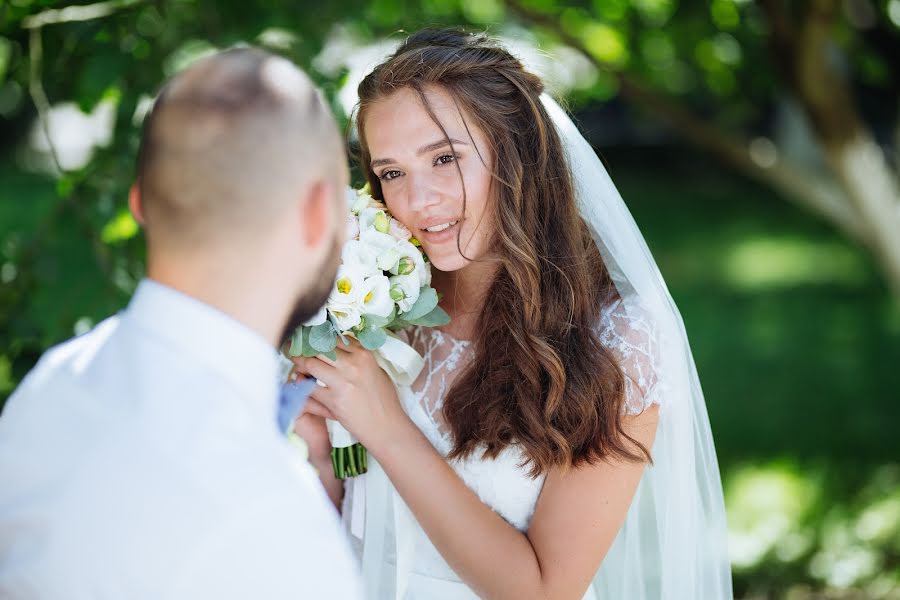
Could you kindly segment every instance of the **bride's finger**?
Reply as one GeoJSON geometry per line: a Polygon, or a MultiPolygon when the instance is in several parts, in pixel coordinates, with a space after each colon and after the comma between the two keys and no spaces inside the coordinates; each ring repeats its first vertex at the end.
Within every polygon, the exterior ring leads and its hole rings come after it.
{"type": "Polygon", "coordinates": [[[333,386],[341,379],[337,368],[319,359],[311,359],[304,364],[305,370],[313,377],[327,386],[333,386]]]}
{"type": "Polygon", "coordinates": [[[330,409],[329,409],[317,399],[310,397],[304,407],[303,414],[310,414],[334,420],[336,418],[330,409]]]}
{"type": "Polygon", "coordinates": [[[308,375],[298,367],[295,366],[288,374],[288,380],[293,382],[298,381],[303,379],[308,375]]]}

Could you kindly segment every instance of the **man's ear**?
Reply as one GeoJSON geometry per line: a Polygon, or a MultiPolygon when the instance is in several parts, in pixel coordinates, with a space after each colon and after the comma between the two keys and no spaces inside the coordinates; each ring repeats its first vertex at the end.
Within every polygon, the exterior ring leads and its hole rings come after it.
{"type": "Polygon", "coordinates": [[[333,184],[326,181],[320,180],[313,183],[309,188],[306,194],[306,198],[300,204],[302,214],[300,215],[303,238],[307,247],[312,248],[322,245],[324,240],[327,240],[335,226],[335,211],[333,207],[335,190],[333,184]]]}
{"type": "Polygon", "coordinates": [[[136,181],[132,185],[129,191],[128,200],[129,209],[136,222],[143,226],[145,222],[141,202],[139,187],[136,181]]]}

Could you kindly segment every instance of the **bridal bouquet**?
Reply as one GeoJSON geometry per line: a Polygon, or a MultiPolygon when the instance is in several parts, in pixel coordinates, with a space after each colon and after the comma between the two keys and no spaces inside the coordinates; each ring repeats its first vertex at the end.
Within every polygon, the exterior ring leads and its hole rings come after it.
{"type": "MultiPolygon", "coordinates": [[[[449,322],[449,315],[438,306],[438,294],[431,286],[430,265],[419,243],[405,226],[391,216],[385,205],[373,199],[366,188],[349,192],[351,206],[347,221],[347,241],[342,250],[342,260],[330,295],[325,305],[316,316],[296,330],[291,341],[289,355],[311,357],[320,354],[336,360],[336,343],[347,343],[346,337],[354,337],[367,349],[374,351],[376,360],[397,385],[410,385],[422,368],[422,359],[415,351],[395,336],[395,332],[410,326],[439,326],[449,322]]],[[[367,469],[367,451],[338,422],[328,420],[327,424],[332,447],[331,457],[336,478],[343,479],[364,473],[367,469]]]]}

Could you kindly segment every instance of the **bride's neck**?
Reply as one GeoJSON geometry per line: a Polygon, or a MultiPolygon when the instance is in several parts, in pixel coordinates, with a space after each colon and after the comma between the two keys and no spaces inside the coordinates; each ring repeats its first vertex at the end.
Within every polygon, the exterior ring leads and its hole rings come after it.
{"type": "Polygon", "coordinates": [[[472,339],[478,318],[482,311],[485,299],[497,268],[496,263],[489,261],[473,262],[462,269],[450,272],[433,271],[433,286],[442,296],[441,305],[451,317],[451,323],[444,327],[456,337],[467,339],[472,339]]]}

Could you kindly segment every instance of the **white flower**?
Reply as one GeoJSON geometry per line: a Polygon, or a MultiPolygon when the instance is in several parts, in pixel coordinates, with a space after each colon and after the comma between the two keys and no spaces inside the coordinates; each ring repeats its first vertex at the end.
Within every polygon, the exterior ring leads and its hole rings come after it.
{"type": "Polygon", "coordinates": [[[391,297],[397,302],[398,308],[401,314],[409,311],[418,299],[420,292],[420,281],[419,276],[414,273],[407,275],[396,275],[390,278],[391,288],[391,297]]]}
{"type": "Polygon", "coordinates": [[[398,262],[402,256],[402,251],[399,250],[398,244],[406,242],[399,242],[391,235],[379,232],[373,228],[362,230],[359,241],[373,249],[377,254],[377,264],[380,269],[384,271],[390,271],[396,268],[398,262]]]}
{"type": "Polygon", "coordinates": [[[380,209],[372,207],[366,207],[361,210],[359,217],[360,230],[364,232],[370,229],[375,229],[375,221],[379,214],[384,215],[384,211],[380,209]]]}
{"type": "Polygon", "coordinates": [[[365,271],[357,265],[342,264],[338,269],[337,278],[326,305],[335,325],[340,332],[345,332],[360,324],[364,294],[365,271]]]}
{"type": "Polygon", "coordinates": [[[346,190],[346,200],[348,209],[355,214],[359,212],[354,210],[356,205],[359,200],[359,193],[351,187],[349,185],[346,190]]]}
{"type": "Polygon", "coordinates": [[[342,264],[362,270],[365,277],[381,274],[382,269],[378,268],[377,260],[380,250],[359,240],[349,240],[344,245],[341,258],[342,264]]]}
{"type": "Polygon", "coordinates": [[[307,321],[302,324],[305,326],[313,327],[323,324],[327,319],[327,308],[323,305],[317,313],[311,318],[307,321]]]}
{"type": "Polygon", "coordinates": [[[360,233],[359,222],[357,217],[353,215],[348,215],[346,221],[346,240],[353,240],[357,239],[360,233]]]}
{"type": "Polygon", "coordinates": [[[373,228],[367,228],[361,227],[360,241],[377,249],[380,251],[391,249],[396,247],[399,241],[387,234],[379,232],[373,228]]]}
{"type": "Polygon", "coordinates": [[[394,307],[394,303],[390,295],[390,282],[388,278],[383,275],[377,275],[364,280],[362,294],[363,294],[362,311],[364,314],[368,314],[386,318],[390,315],[394,307]]]}
{"type": "Polygon", "coordinates": [[[400,274],[404,275],[413,274],[418,277],[420,286],[428,286],[431,282],[431,272],[429,266],[425,262],[420,249],[407,241],[401,241],[397,243],[397,248],[402,258],[398,261],[396,265],[389,269],[392,274],[396,275],[400,274]]]}
{"type": "Polygon", "coordinates": [[[355,196],[350,199],[350,209],[353,214],[359,215],[373,200],[369,194],[359,191],[361,192],[355,192],[355,196]]]}
{"type": "Polygon", "coordinates": [[[396,247],[393,247],[383,251],[378,255],[377,264],[381,270],[395,272],[402,257],[399,251],[396,247]]]}

